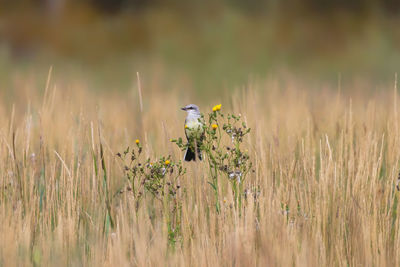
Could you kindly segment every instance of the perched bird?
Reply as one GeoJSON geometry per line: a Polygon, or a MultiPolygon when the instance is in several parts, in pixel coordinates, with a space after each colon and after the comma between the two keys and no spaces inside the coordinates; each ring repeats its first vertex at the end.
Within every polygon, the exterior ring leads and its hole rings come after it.
{"type": "Polygon", "coordinates": [[[187,116],[185,122],[185,132],[188,142],[188,147],[186,151],[184,156],[184,160],[187,161],[196,160],[196,154],[199,159],[202,160],[202,157],[200,149],[201,144],[204,137],[204,130],[203,126],[204,124],[203,119],[199,110],[198,106],[193,104],[189,104],[181,109],[187,112],[187,116]]]}

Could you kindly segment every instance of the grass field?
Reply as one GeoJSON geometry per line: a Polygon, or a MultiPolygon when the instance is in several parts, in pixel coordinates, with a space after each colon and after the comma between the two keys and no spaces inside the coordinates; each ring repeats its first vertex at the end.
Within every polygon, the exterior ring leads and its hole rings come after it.
{"type": "Polygon", "coordinates": [[[163,156],[171,155],[171,161],[178,162],[184,155],[170,139],[184,137],[183,122],[186,115],[179,108],[195,101],[188,92],[167,90],[157,83],[141,87],[141,102],[136,83],[129,92],[94,92],[86,88],[83,82],[57,82],[49,79],[46,86],[38,86],[46,82],[32,77],[16,77],[12,91],[0,91],[0,266],[291,266],[400,266],[399,206],[396,185],[400,157],[399,100],[394,82],[374,91],[365,92],[362,83],[354,83],[345,91],[338,87],[310,90],[295,81],[288,81],[284,84],[271,80],[251,83],[244,89],[234,89],[232,95],[197,103],[204,113],[209,113],[214,105],[222,103],[221,113],[241,114],[251,131],[243,140],[242,147],[248,151],[254,169],[242,182],[242,206],[236,205],[231,182],[221,174],[218,180],[218,213],[207,161],[182,164],[188,171],[177,180],[180,187],[174,199],[179,205],[179,212],[175,212],[175,221],[171,224],[171,210],[166,202],[145,194],[140,206],[126,186],[123,162],[115,155],[128,147],[135,147],[135,140],[139,138],[144,157],[154,161],[163,156]]]}

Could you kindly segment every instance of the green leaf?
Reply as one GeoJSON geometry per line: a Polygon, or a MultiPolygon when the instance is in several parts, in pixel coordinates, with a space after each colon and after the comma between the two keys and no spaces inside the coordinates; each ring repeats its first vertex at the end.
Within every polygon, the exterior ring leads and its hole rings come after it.
{"type": "Polygon", "coordinates": [[[209,186],[210,184],[211,186],[214,190],[215,192],[217,190],[216,186],[211,182],[208,182],[209,186]]]}

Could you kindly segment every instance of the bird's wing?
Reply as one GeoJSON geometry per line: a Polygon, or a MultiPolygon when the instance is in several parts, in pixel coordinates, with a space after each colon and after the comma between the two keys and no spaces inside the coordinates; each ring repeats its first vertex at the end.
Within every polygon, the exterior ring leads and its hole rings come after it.
{"type": "Polygon", "coordinates": [[[200,137],[200,142],[202,142],[205,137],[205,129],[203,128],[205,124],[204,120],[201,120],[202,126],[201,124],[202,130],[201,128],[202,132],[202,133],[200,137]]]}
{"type": "Polygon", "coordinates": [[[184,125],[184,129],[185,135],[188,141],[189,141],[189,140],[186,129],[187,118],[186,117],[184,125]]]}

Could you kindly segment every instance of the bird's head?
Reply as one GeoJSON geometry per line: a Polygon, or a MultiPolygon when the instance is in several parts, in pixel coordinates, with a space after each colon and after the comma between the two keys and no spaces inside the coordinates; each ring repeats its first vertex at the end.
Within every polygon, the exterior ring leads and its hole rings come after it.
{"type": "Polygon", "coordinates": [[[193,112],[195,113],[199,113],[199,109],[197,105],[191,104],[188,105],[182,108],[181,109],[188,112],[189,113],[193,112]]]}

